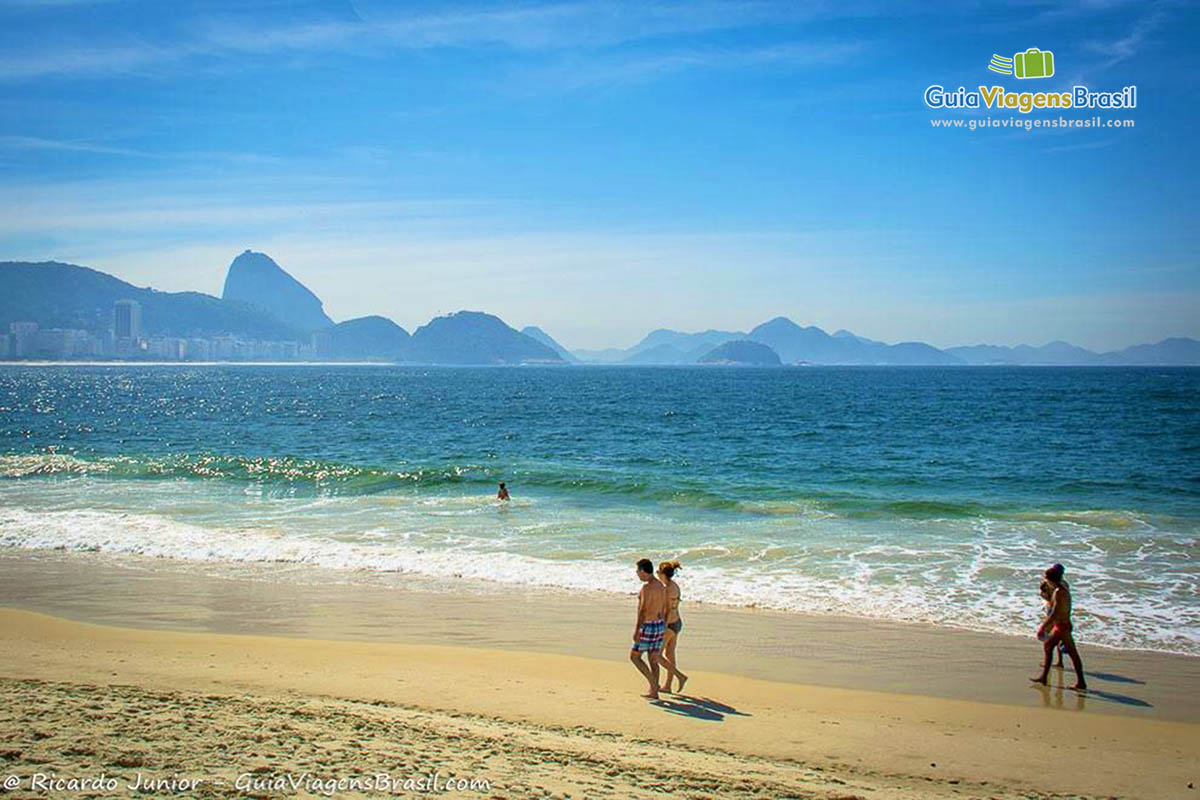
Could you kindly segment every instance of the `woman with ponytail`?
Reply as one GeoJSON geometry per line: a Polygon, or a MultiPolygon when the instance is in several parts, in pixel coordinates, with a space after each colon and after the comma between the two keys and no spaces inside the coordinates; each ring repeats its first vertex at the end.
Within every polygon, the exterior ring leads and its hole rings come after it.
{"type": "Polygon", "coordinates": [[[681,593],[680,589],[673,579],[675,573],[681,569],[680,561],[661,561],[656,574],[666,590],[668,605],[664,648],[660,656],[660,664],[667,672],[666,681],[660,691],[671,693],[672,678],[678,680],[678,694],[682,692],[688,677],[678,669],[676,661],[676,647],[678,636],[682,629],[682,622],[679,612],[681,593]]]}

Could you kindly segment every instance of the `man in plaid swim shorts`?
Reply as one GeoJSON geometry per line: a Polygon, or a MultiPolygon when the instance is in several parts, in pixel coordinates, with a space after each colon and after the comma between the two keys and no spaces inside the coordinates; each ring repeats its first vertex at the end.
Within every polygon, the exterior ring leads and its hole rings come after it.
{"type": "Polygon", "coordinates": [[[640,593],[630,658],[634,665],[649,682],[649,691],[642,696],[652,699],[658,699],[659,658],[664,642],[667,599],[665,588],[654,576],[654,568],[650,559],[641,559],[637,564],[637,575],[643,584],[640,593]],[[642,653],[646,653],[647,663],[642,658],[642,653]]]}

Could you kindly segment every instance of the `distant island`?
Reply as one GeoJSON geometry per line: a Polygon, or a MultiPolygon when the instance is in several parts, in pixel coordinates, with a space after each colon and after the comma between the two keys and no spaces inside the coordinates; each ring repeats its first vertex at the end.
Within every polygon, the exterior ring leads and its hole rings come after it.
{"type": "Polygon", "coordinates": [[[742,366],[780,366],[782,362],[778,354],[770,346],[749,340],[730,340],[719,345],[698,359],[697,363],[707,365],[742,366]]]}
{"type": "Polygon", "coordinates": [[[768,320],[747,332],[712,330],[691,333],[657,328],[632,347],[570,351],[536,324],[517,330],[496,316],[479,311],[461,311],[433,319],[411,334],[389,318],[373,315],[334,323],[318,296],[264,253],[246,250],[231,261],[220,298],[197,292],[165,292],[139,287],[92,268],[56,262],[0,262],[0,360],[267,361],[358,361],[442,365],[691,365],[724,366],[832,365],[955,366],[1200,366],[1200,340],[1175,338],[1101,354],[1063,342],[1012,347],[983,344],[939,349],[923,342],[884,343],[842,330],[830,334],[815,326],[801,326],[784,316],[768,320]]]}

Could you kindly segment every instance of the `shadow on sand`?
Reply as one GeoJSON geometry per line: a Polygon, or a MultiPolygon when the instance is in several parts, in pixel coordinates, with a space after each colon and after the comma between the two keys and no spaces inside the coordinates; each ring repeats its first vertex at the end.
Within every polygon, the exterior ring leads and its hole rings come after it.
{"type": "Polygon", "coordinates": [[[1153,708],[1152,704],[1144,700],[1126,695],[1104,691],[1093,688],[1089,688],[1086,694],[1087,698],[1096,698],[1125,705],[1143,708],[1153,708]]]}
{"type": "Polygon", "coordinates": [[[1115,673],[1093,672],[1085,672],[1089,679],[1093,678],[1104,681],[1140,685],[1145,685],[1145,681],[1140,680],[1115,673]]]}
{"type": "Polygon", "coordinates": [[[1052,686],[1033,684],[1033,688],[1037,689],[1042,695],[1044,705],[1049,708],[1063,709],[1067,707],[1065,699],[1069,697],[1074,697],[1073,711],[1083,711],[1087,700],[1111,702],[1139,708],[1154,708],[1153,704],[1141,699],[1127,695],[1111,692],[1091,687],[1087,691],[1078,692],[1062,685],[1052,686]]]}
{"type": "Polygon", "coordinates": [[[651,703],[669,713],[706,721],[721,722],[728,716],[741,716],[748,717],[753,715],[742,712],[731,706],[708,698],[701,698],[685,695],[673,695],[669,697],[663,696],[651,703]]]}

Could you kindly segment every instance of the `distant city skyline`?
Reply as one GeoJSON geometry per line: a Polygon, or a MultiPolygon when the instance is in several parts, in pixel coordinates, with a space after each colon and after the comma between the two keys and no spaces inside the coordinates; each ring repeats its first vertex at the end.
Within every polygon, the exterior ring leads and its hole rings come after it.
{"type": "Polygon", "coordinates": [[[847,8],[776,3],[631,4],[599,2],[386,7],[373,3],[152,4],[136,0],[31,2],[0,4],[0,260],[56,260],[93,267],[141,286],[218,295],[230,261],[246,248],[265,252],[318,295],[335,321],[382,313],[410,331],[437,315],[464,309],[487,310],[517,328],[536,324],[572,350],[630,346],[654,328],[746,330],[775,316],[891,342],[919,339],[939,347],[1068,341],[1100,352],[1200,332],[1200,278],[1193,80],[1198,10],[1174,3],[1038,3],[960,8],[870,2],[847,8]],[[1138,86],[1139,108],[1109,114],[1137,122],[1122,130],[933,130],[921,95],[927,85],[1029,84],[987,72],[988,59],[1034,46],[1054,51],[1056,74],[1043,88],[1138,86]]]}

